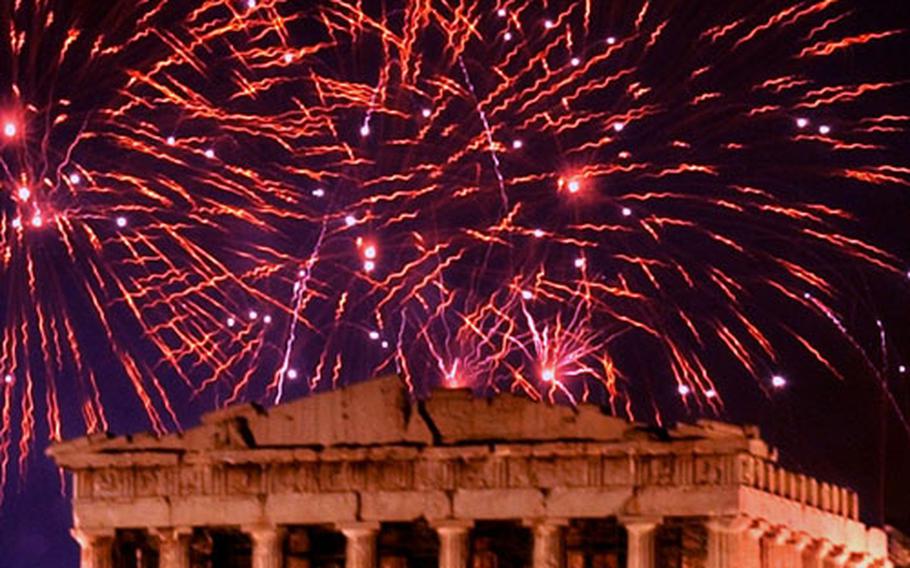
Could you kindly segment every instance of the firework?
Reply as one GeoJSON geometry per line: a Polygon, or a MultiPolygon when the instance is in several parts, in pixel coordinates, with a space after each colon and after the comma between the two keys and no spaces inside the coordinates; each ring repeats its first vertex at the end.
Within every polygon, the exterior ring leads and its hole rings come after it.
{"type": "Polygon", "coordinates": [[[698,411],[720,412],[724,401],[715,370],[729,360],[769,392],[789,383],[780,345],[794,346],[837,377],[840,344],[870,361],[846,319],[842,269],[897,281],[906,277],[903,261],[870,241],[844,194],[910,186],[910,170],[893,151],[910,118],[897,104],[906,77],[831,72],[841,56],[862,57],[903,38],[904,29],[858,30],[853,6],[832,0],[757,7],[749,3],[712,13],[656,3],[486,3],[325,1],[206,2],[193,7],[160,0],[124,3],[108,8],[62,2],[4,4],[2,61],[12,70],[3,88],[0,256],[3,391],[2,460],[16,452],[24,465],[41,423],[53,441],[66,429],[105,430],[116,415],[140,411],[157,432],[178,427],[190,401],[225,404],[242,399],[275,401],[383,373],[396,372],[418,396],[437,383],[482,391],[519,390],[533,398],[564,402],[603,400],[616,414],[660,419],[660,410],[642,384],[663,385],[698,411]],[[822,342],[812,336],[821,324],[841,338],[822,342]]]}

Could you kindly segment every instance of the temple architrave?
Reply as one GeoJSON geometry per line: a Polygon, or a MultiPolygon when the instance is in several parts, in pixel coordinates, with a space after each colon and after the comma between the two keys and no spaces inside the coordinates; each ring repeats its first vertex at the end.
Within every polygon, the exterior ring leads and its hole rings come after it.
{"type": "Polygon", "coordinates": [[[265,409],[248,404],[206,414],[199,427],[171,435],[91,436],[57,444],[48,453],[73,476],[73,535],[80,545],[82,568],[623,568],[816,568],[889,566],[886,533],[861,523],[856,493],[782,468],[756,429],[708,421],[661,430],[605,415],[593,404],[574,408],[542,404],[509,393],[487,400],[459,390],[437,390],[426,402],[412,402],[395,380],[380,379],[265,409]]]}

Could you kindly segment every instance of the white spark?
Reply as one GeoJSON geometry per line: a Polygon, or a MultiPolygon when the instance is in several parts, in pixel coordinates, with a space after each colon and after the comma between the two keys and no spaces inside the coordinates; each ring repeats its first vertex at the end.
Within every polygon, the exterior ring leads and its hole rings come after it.
{"type": "Polygon", "coordinates": [[[248,318],[251,320],[256,320],[259,316],[258,312],[254,310],[250,310],[248,313],[248,318]]]}
{"type": "Polygon", "coordinates": [[[166,140],[166,144],[169,146],[174,146],[176,142],[176,140],[174,136],[168,136],[166,140]]]}
{"type": "Polygon", "coordinates": [[[124,216],[120,216],[116,218],[115,222],[118,227],[123,228],[127,226],[127,220],[124,216]]]}
{"type": "Polygon", "coordinates": [[[787,381],[783,376],[779,375],[774,375],[771,379],[772,386],[776,388],[781,388],[786,385],[787,381]]]}
{"type": "Polygon", "coordinates": [[[613,128],[615,132],[620,132],[624,129],[625,125],[623,122],[616,122],[613,124],[613,128]]]}
{"type": "Polygon", "coordinates": [[[388,349],[389,345],[389,342],[385,340],[384,339],[381,343],[381,347],[384,349],[388,349]]]}
{"type": "Polygon", "coordinates": [[[375,268],[375,262],[371,261],[372,260],[368,260],[363,263],[364,270],[367,272],[372,272],[375,268]]]}
{"type": "Polygon", "coordinates": [[[578,257],[580,258],[576,258],[574,262],[574,266],[577,268],[583,268],[585,265],[585,259],[582,257],[578,257]]]}
{"type": "Polygon", "coordinates": [[[263,319],[264,323],[268,324],[271,323],[272,319],[273,318],[269,315],[265,315],[263,319]]]}
{"type": "Polygon", "coordinates": [[[373,330],[369,332],[369,338],[374,341],[379,339],[380,335],[377,331],[373,330]]]}
{"type": "Polygon", "coordinates": [[[573,57],[572,59],[571,57],[570,63],[571,65],[576,67],[579,66],[581,61],[580,60],[578,57],[573,57]]]}
{"type": "Polygon", "coordinates": [[[687,396],[690,392],[690,388],[686,385],[684,384],[680,384],[677,389],[679,394],[683,396],[687,396]]]}
{"type": "Polygon", "coordinates": [[[22,222],[21,218],[17,217],[13,219],[11,223],[13,228],[18,229],[22,227],[22,222]]]}
{"type": "Polygon", "coordinates": [[[210,158],[214,158],[215,154],[213,149],[206,149],[204,153],[205,157],[210,158]]]}
{"type": "Polygon", "coordinates": [[[805,128],[809,123],[808,119],[800,117],[801,118],[797,118],[796,123],[797,127],[800,128],[805,128]]]}
{"type": "Polygon", "coordinates": [[[501,18],[506,17],[507,13],[505,9],[503,8],[499,8],[497,11],[497,15],[501,18]]]}
{"type": "Polygon", "coordinates": [[[352,215],[347,215],[345,218],[345,223],[348,227],[352,226],[357,223],[356,222],[356,218],[352,215]]]}
{"type": "Polygon", "coordinates": [[[831,130],[830,126],[826,125],[821,125],[818,130],[820,134],[825,135],[829,134],[831,130]]]}
{"type": "Polygon", "coordinates": [[[527,290],[521,290],[521,295],[524,300],[529,300],[533,299],[533,294],[531,291],[527,290]]]}
{"type": "Polygon", "coordinates": [[[612,36],[611,36],[606,39],[607,44],[612,45],[614,45],[616,42],[616,38],[612,36]]]}
{"type": "Polygon", "coordinates": [[[546,29],[551,29],[555,26],[554,25],[553,21],[548,19],[549,20],[545,20],[544,25],[546,29]]]}
{"type": "Polygon", "coordinates": [[[18,189],[17,194],[18,198],[23,201],[27,201],[30,198],[31,194],[30,190],[27,187],[23,186],[18,189]]]}
{"type": "Polygon", "coordinates": [[[14,137],[17,133],[17,127],[15,123],[11,122],[4,123],[3,133],[8,138],[14,137]]]}
{"type": "Polygon", "coordinates": [[[533,236],[537,238],[542,238],[544,235],[544,231],[540,229],[535,229],[533,232],[533,236]]]}
{"type": "Polygon", "coordinates": [[[361,136],[364,137],[368,136],[370,133],[370,129],[369,125],[365,124],[363,125],[362,125],[359,131],[361,136]]]}
{"type": "Polygon", "coordinates": [[[292,380],[293,380],[298,378],[298,374],[297,370],[292,368],[287,371],[287,377],[292,380]]]}
{"type": "Polygon", "coordinates": [[[511,41],[513,37],[512,33],[507,31],[503,36],[505,41],[511,41]]]}
{"type": "Polygon", "coordinates": [[[717,394],[717,392],[713,389],[708,389],[704,393],[707,398],[711,399],[716,398],[717,394]]]}
{"type": "Polygon", "coordinates": [[[293,61],[294,57],[292,53],[286,53],[283,58],[284,58],[285,63],[290,63],[293,61]]]}
{"type": "Polygon", "coordinates": [[[555,370],[551,368],[546,368],[542,371],[541,376],[542,380],[546,382],[551,382],[555,380],[555,370]]]}
{"type": "Polygon", "coordinates": [[[326,194],[325,193],[324,189],[320,188],[319,188],[312,190],[311,194],[316,197],[322,197],[326,194]]]}
{"type": "Polygon", "coordinates": [[[523,141],[519,139],[513,140],[512,147],[514,149],[521,149],[523,146],[523,141]]]}
{"type": "Polygon", "coordinates": [[[432,113],[430,109],[428,108],[423,108],[421,112],[421,114],[424,118],[428,118],[430,117],[432,113]]]}
{"type": "Polygon", "coordinates": [[[37,214],[32,218],[31,223],[34,227],[41,227],[43,224],[43,220],[40,214],[37,214]]]}
{"type": "Polygon", "coordinates": [[[907,366],[902,364],[898,366],[898,372],[901,374],[905,374],[907,371],[907,366]]]}
{"type": "Polygon", "coordinates": [[[628,207],[623,207],[621,211],[621,214],[626,217],[628,217],[632,215],[632,210],[628,207]]]}
{"type": "Polygon", "coordinates": [[[249,9],[253,9],[256,8],[257,4],[256,0],[247,0],[246,4],[249,9]]]}
{"type": "Polygon", "coordinates": [[[375,259],[377,254],[376,249],[374,245],[368,245],[364,250],[364,257],[368,259],[375,259]]]}
{"type": "Polygon", "coordinates": [[[69,176],[70,183],[75,184],[79,184],[81,181],[81,177],[78,173],[74,173],[69,176]]]}
{"type": "Polygon", "coordinates": [[[14,381],[14,376],[11,374],[6,374],[4,377],[4,383],[8,385],[12,384],[14,381]]]}

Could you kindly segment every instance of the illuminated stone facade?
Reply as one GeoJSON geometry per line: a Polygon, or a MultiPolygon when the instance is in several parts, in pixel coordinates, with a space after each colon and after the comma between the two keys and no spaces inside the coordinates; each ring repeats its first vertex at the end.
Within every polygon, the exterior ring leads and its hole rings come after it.
{"type": "Polygon", "coordinates": [[[706,421],[660,431],[605,415],[593,404],[572,408],[546,405],[508,394],[488,400],[474,398],[466,391],[437,391],[426,403],[411,403],[394,380],[377,380],[262,410],[249,404],[207,414],[199,427],[168,436],[87,437],[58,444],[49,453],[74,476],[74,537],[82,548],[82,567],[277,568],[569,568],[815,568],[888,566],[886,533],[860,523],[855,493],[781,468],[756,429],[706,421]]]}

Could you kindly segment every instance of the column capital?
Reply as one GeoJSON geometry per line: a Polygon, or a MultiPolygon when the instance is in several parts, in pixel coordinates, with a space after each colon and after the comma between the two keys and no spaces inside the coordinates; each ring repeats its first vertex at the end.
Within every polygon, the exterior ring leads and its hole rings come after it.
{"type": "Polygon", "coordinates": [[[115,529],[109,528],[92,528],[88,529],[79,527],[74,527],[70,529],[70,534],[74,540],[81,545],[84,543],[87,545],[93,544],[96,540],[104,538],[115,538],[115,529]]]}
{"type": "Polygon", "coordinates": [[[765,521],[758,519],[754,519],[745,515],[731,515],[729,516],[720,516],[710,517],[705,524],[708,529],[715,532],[734,533],[743,533],[752,538],[759,538],[765,534],[769,529],[769,525],[765,521]]]}
{"type": "Polygon", "coordinates": [[[255,540],[267,540],[280,537],[284,531],[284,528],[277,525],[267,524],[254,524],[241,526],[242,531],[250,535],[251,538],[255,540]]]}
{"type": "Polygon", "coordinates": [[[560,517],[543,517],[539,518],[534,518],[524,519],[521,525],[534,529],[548,530],[549,529],[556,529],[564,527],[568,525],[571,519],[560,517]]]}
{"type": "Polygon", "coordinates": [[[789,542],[794,533],[789,528],[782,526],[775,526],[767,535],[770,541],[775,545],[783,545],[789,542]]]}
{"type": "Polygon", "coordinates": [[[474,520],[464,519],[439,519],[430,522],[430,526],[440,533],[455,533],[466,532],[473,528],[474,524],[474,520]]]}
{"type": "Polygon", "coordinates": [[[814,539],[809,546],[810,551],[813,557],[817,560],[822,560],[828,557],[834,548],[834,544],[825,539],[814,539]]]}
{"type": "Polygon", "coordinates": [[[353,537],[360,535],[370,535],[379,531],[380,527],[380,523],[375,521],[367,521],[363,522],[344,522],[335,524],[336,528],[346,536],[353,537]]]}
{"type": "Polygon", "coordinates": [[[654,529],[663,522],[663,517],[659,516],[625,515],[621,515],[617,517],[618,523],[623,526],[630,532],[646,532],[654,529]]]}
{"type": "Polygon", "coordinates": [[[178,538],[176,537],[191,535],[193,531],[193,527],[189,526],[173,526],[161,527],[155,526],[157,527],[149,527],[146,529],[150,535],[160,538],[178,538]]]}

